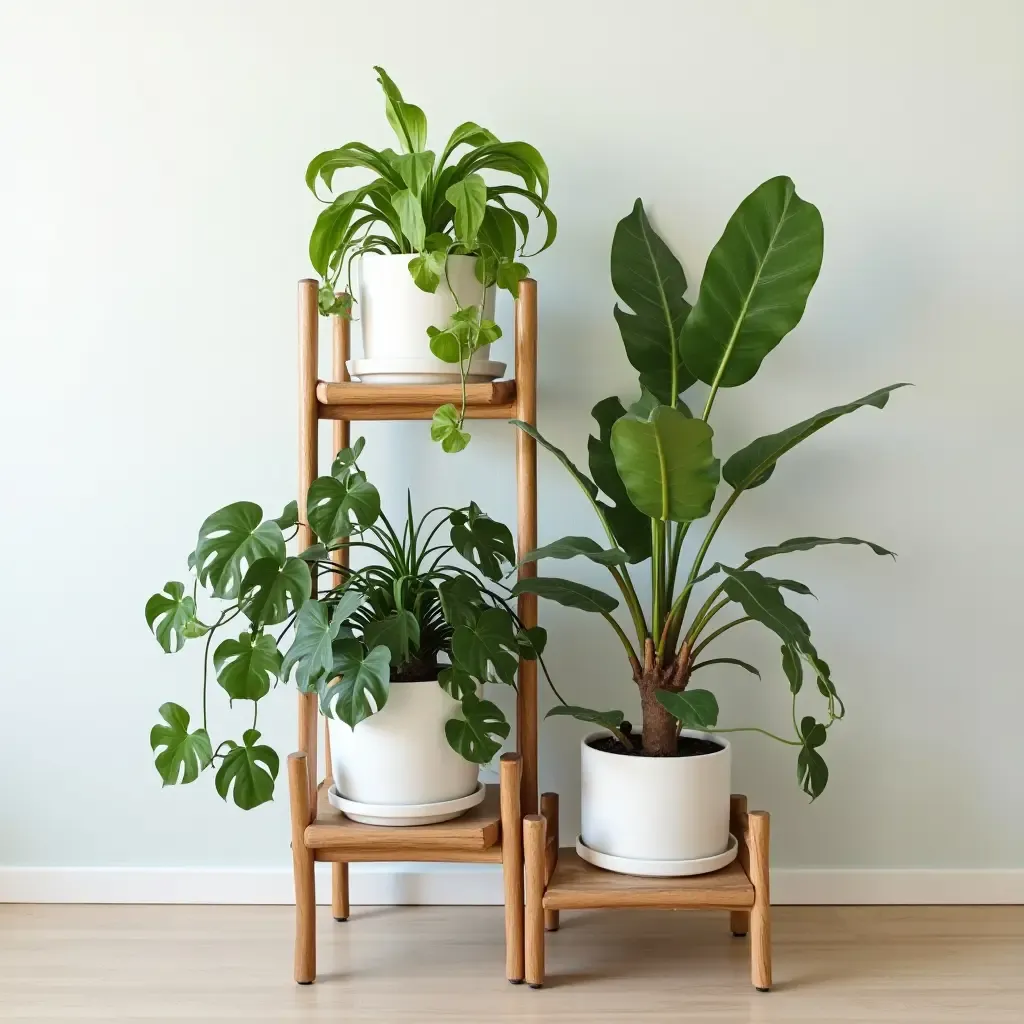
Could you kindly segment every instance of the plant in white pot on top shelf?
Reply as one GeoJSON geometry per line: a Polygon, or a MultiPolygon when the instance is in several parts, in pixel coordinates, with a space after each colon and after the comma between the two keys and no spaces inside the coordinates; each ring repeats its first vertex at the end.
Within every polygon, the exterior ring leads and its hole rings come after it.
{"type": "Polygon", "coordinates": [[[529,269],[518,259],[526,250],[531,221],[523,207],[544,220],[544,240],[532,255],[547,248],[555,239],[557,220],[547,205],[548,168],[536,148],[522,141],[504,142],[473,121],[456,126],[439,157],[427,147],[427,121],[422,109],[406,101],[382,67],[375,68],[385,95],[385,113],[403,151],[377,150],[357,141],[316,155],[307,168],[306,183],[319,200],[322,188],[332,193],[337,171],[360,167],[376,175],[367,183],[334,197],[319,215],[310,238],[310,259],[321,279],[320,312],[352,317],[353,270],[357,268],[363,359],[352,363],[354,376],[382,383],[462,382],[461,408],[448,403],[436,411],[430,433],[448,453],[463,450],[471,437],[464,428],[466,382],[498,377],[505,366],[489,361],[490,345],[502,335],[493,315],[496,286],[515,296],[529,269]],[[483,172],[495,172],[518,179],[522,184],[486,182],[483,172]]]}
{"type": "Polygon", "coordinates": [[[191,783],[207,768],[215,768],[216,791],[246,810],[272,799],[280,759],[257,732],[258,705],[272,688],[293,678],[300,692],[316,692],[331,731],[333,788],[330,801],[353,818],[379,824],[419,824],[455,817],[480,801],[479,766],[493,759],[510,728],[500,709],[482,694],[486,683],[513,685],[519,657],[538,658],[546,639],[542,628],[525,629],[502,593],[501,577],[516,558],[511,533],[475,506],[434,509],[417,519],[409,501],[404,525],[397,529],[381,509],[379,494],[357,465],[363,441],[337,455],[329,475],[315,479],[308,492],[308,521],[319,541],[290,556],[286,545],[298,532],[295,501],[277,518],[265,519],[258,504],[237,501],[206,518],[188,561],[192,583],[170,582],[146,603],[146,619],[166,653],[177,653],[189,639],[203,640],[202,724],[192,729],[190,713],[174,702],[159,708],[164,723],[152,728],[151,743],[164,784],[191,783]],[[238,741],[227,739],[214,749],[209,734],[207,703],[211,651],[214,677],[231,702],[251,702],[251,724],[238,741]],[[364,566],[342,567],[331,556],[345,549],[369,560],[364,566]],[[213,646],[215,633],[240,617],[246,628],[213,646]],[[198,609],[199,592],[225,603],[220,611],[198,609]],[[450,564],[451,552],[458,552],[468,565],[450,564]],[[323,592],[311,597],[313,580],[323,592]]]}
{"type": "Polygon", "coordinates": [[[604,727],[582,742],[581,855],[605,867],[630,873],[691,874],[716,869],[736,855],[729,836],[730,748],[725,734],[750,731],[769,736],[794,749],[799,784],[813,800],[824,790],[829,775],[821,748],[844,711],[829,666],[816,651],[807,622],[787,602],[788,595],[811,594],[803,583],[762,574],[762,560],[827,544],[863,544],[880,556],[891,552],[856,538],[799,537],[749,551],[739,566],[709,561],[709,551],[726,516],[741,496],[770,480],[779,458],[830,422],[863,407],[883,408],[897,383],[752,441],[720,464],[714,453],[710,415],[721,390],[749,382],[767,355],[800,320],[822,262],[823,230],[819,210],[798,196],[790,179],[780,176],[764,183],[742,202],[711,253],[693,308],[684,298],[687,286],[682,266],[650,224],[640,201],[617,226],[610,255],[613,289],[632,313],[617,305],[614,311],[628,358],[639,374],[641,398],[627,409],[613,396],[592,409],[599,431],[588,439],[590,477],[527,424],[516,421],[560,460],[588,496],[608,541],[606,546],[586,536],[565,537],[526,555],[530,560],[584,557],[607,568],[626,610],[624,623],[614,617],[619,601],[610,594],[574,581],[546,576],[523,580],[513,588],[603,616],[622,644],[639,697],[641,727],[635,731],[622,712],[561,704],[550,711],[604,727]],[[747,622],[765,626],[781,640],[781,662],[791,701],[792,736],[779,736],[757,726],[718,728],[719,705],[712,691],[693,686],[702,670],[720,664],[760,677],[759,669],[728,654],[728,640],[747,622]],[[649,562],[650,604],[644,608],[628,566],[649,562]],[[824,703],[817,715],[800,712],[808,679],[824,703]],[[693,524],[711,514],[722,482],[727,493],[701,537],[690,534],[693,524]],[[681,396],[700,381],[710,387],[691,411],[681,396]]]}

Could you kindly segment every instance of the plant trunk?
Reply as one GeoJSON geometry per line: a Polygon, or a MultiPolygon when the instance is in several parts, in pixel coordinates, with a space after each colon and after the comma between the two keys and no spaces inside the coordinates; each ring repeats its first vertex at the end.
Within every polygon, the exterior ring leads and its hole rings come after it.
{"type": "Polygon", "coordinates": [[[641,699],[642,723],[642,751],[647,756],[671,756],[677,754],[678,742],[678,722],[656,699],[656,691],[664,685],[663,673],[656,670],[646,673],[638,680],[641,699]]]}

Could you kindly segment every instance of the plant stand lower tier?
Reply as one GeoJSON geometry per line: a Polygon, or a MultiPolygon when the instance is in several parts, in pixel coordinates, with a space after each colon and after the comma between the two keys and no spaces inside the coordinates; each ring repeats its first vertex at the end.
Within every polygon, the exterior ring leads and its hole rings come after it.
{"type": "Polygon", "coordinates": [[[738,938],[750,934],[751,981],[760,992],[771,988],[771,953],[769,871],[769,814],[761,811],[747,812],[745,795],[734,795],[731,799],[730,829],[740,843],[737,859],[722,870],[702,875],[672,878],[634,876],[610,872],[586,863],[573,849],[558,849],[557,798],[553,793],[542,796],[542,814],[524,818],[525,894],[525,973],[528,984],[536,989],[544,985],[545,931],[557,930],[560,910],[634,908],[685,909],[717,909],[729,911],[732,934],[738,938]]]}

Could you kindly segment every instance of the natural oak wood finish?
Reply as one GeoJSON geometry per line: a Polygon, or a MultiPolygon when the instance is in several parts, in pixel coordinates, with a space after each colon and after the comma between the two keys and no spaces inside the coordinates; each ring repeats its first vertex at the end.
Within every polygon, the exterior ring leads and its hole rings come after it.
{"type": "MultiPolygon", "coordinates": [[[[558,793],[548,792],[541,795],[540,808],[546,824],[545,859],[545,887],[549,882],[558,858],[559,838],[559,802],[558,793]]],[[[544,920],[545,932],[557,931],[559,927],[559,911],[544,909],[544,920]]]]}
{"type": "MultiPolygon", "coordinates": [[[[432,405],[394,405],[382,407],[320,406],[319,417],[324,420],[343,421],[430,421],[437,407],[432,405]]],[[[516,415],[516,405],[484,406],[467,409],[466,419],[474,420],[508,420],[516,415]]],[[[355,387],[364,386],[355,383],[355,387]]]]}
{"type": "Polygon", "coordinates": [[[749,855],[750,877],[755,889],[755,900],[750,916],[751,973],[753,985],[760,991],[768,991],[772,983],[771,958],[771,935],[769,873],[769,815],[761,810],[748,813],[745,841],[749,855]]]}
{"type": "Polygon", "coordinates": [[[526,867],[525,878],[525,975],[527,983],[533,988],[539,988],[544,984],[545,969],[544,909],[543,904],[545,864],[545,818],[541,815],[527,815],[523,820],[523,832],[526,867]]]}
{"type": "Polygon", "coordinates": [[[524,912],[523,851],[520,826],[521,813],[522,759],[520,754],[506,753],[500,758],[500,804],[502,835],[502,851],[506,945],[506,978],[513,983],[522,982],[524,975],[524,912]]]}
{"type": "Polygon", "coordinates": [[[309,772],[305,753],[294,753],[288,756],[288,774],[290,797],[291,839],[295,892],[295,917],[294,980],[300,984],[311,984],[315,979],[316,970],[315,889],[314,864],[312,855],[303,843],[303,834],[309,817],[307,780],[309,772]]]}
{"type": "MultiPolygon", "coordinates": [[[[748,877],[750,876],[749,865],[745,843],[743,839],[746,829],[747,799],[745,795],[739,794],[732,794],[730,805],[730,831],[740,842],[738,857],[748,877]]],[[[730,911],[730,930],[735,937],[745,937],[749,929],[749,911],[730,911]]]]}
{"type": "MultiPolygon", "coordinates": [[[[385,419],[418,418],[394,415],[394,409],[422,409],[429,419],[440,405],[451,403],[458,407],[461,402],[461,389],[459,384],[400,385],[380,385],[349,381],[347,375],[343,377],[335,370],[335,381],[317,383],[316,394],[321,419],[335,418],[331,413],[336,409],[342,410],[346,418],[363,419],[375,411],[381,411],[385,419]]],[[[516,401],[516,380],[503,380],[484,383],[469,383],[466,387],[467,416],[486,417],[489,410],[506,416],[516,401]]]]}

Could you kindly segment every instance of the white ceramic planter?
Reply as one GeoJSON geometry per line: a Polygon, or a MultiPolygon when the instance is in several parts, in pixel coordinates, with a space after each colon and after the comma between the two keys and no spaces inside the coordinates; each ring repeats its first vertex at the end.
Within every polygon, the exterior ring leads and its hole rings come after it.
{"type": "MultiPolygon", "coordinates": [[[[729,815],[731,784],[731,748],[725,738],[684,729],[683,735],[712,739],[723,748],[715,753],[695,756],[654,758],[613,754],[594,749],[588,741],[604,737],[605,733],[593,733],[582,742],[581,775],[581,837],[584,844],[599,854],[634,862],[691,862],[715,857],[729,850],[729,815]]],[[[680,867],[679,874],[701,873],[700,865],[680,867]]]]}
{"type": "MultiPolygon", "coordinates": [[[[475,275],[476,256],[452,256],[448,258],[448,277],[451,289],[443,277],[435,293],[424,292],[414,283],[408,269],[412,256],[366,253],[359,260],[359,306],[356,313],[361,325],[364,360],[415,360],[416,366],[411,373],[453,373],[453,365],[438,359],[430,353],[427,327],[433,326],[443,329],[457,308],[455,294],[463,306],[480,305],[483,296],[483,318],[494,319],[495,290],[492,286],[485,291],[475,275]]],[[[484,345],[470,359],[469,370],[483,372],[482,366],[489,362],[490,345],[484,345]]]]}
{"type": "Polygon", "coordinates": [[[459,704],[434,681],[417,682],[391,682],[388,700],[382,709],[353,728],[333,718],[329,719],[334,787],[342,799],[365,806],[348,815],[359,820],[382,819],[371,823],[421,824],[427,816],[436,821],[456,817],[473,805],[455,805],[478,790],[479,766],[460,757],[447,742],[444,725],[459,709],[459,704]],[[435,805],[452,802],[451,814],[435,805]],[[424,813],[417,818],[416,806],[423,806],[424,813]]]}

